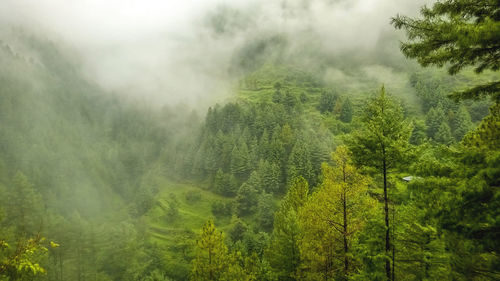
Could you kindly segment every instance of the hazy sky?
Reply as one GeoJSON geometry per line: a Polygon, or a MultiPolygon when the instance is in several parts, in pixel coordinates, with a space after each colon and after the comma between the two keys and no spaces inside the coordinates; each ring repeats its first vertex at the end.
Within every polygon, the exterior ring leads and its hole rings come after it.
{"type": "Polygon", "coordinates": [[[232,57],[236,51],[261,33],[270,32],[279,32],[287,35],[291,43],[303,44],[304,34],[314,34],[315,43],[328,52],[358,48],[371,48],[375,46],[381,32],[392,29],[388,19],[398,13],[414,14],[427,0],[290,0],[286,1],[258,0],[196,0],[184,1],[152,0],[0,0],[0,21],[21,25],[36,32],[45,32],[47,37],[66,42],[80,53],[83,59],[85,72],[108,89],[156,98],[162,101],[203,101],[208,96],[222,96],[231,91],[231,75],[228,70],[232,57]],[[246,17],[249,24],[225,36],[216,36],[206,25],[208,16],[222,6],[229,6],[239,13],[236,18],[246,17]]]}

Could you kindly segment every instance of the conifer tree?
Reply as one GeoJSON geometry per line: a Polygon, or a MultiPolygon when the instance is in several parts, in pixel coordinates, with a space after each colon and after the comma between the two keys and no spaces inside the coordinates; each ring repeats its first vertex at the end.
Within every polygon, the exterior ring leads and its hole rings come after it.
{"type": "Polygon", "coordinates": [[[228,270],[230,261],[227,247],[224,242],[224,234],[216,229],[212,220],[208,220],[202,228],[202,232],[196,243],[196,255],[193,264],[190,279],[194,281],[217,281],[221,280],[228,270]]]}
{"type": "Polygon", "coordinates": [[[365,218],[374,204],[366,191],[368,180],[359,173],[353,165],[348,150],[345,146],[339,146],[333,155],[336,166],[332,168],[324,162],[322,175],[323,181],[318,191],[314,193],[305,205],[299,212],[300,227],[302,231],[299,246],[301,252],[302,264],[300,269],[301,277],[307,280],[327,280],[335,278],[346,280],[356,271],[355,257],[352,252],[352,246],[357,236],[363,227],[365,218]]]}
{"type": "Polygon", "coordinates": [[[342,122],[349,123],[352,121],[352,117],[353,113],[352,104],[349,98],[347,97],[342,104],[340,114],[340,119],[342,122]]]}
{"type": "Polygon", "coordinates": [[[261,178],[261,183],[262,187],[266,192],[270,193],[274,193],[279,190],[280,178],[281,177],[279,167],[274,163],[270,164],[267,160],[261,160],[258,167],[257,171],[261,178]]]}
{"type": "Polygon", "coordinates": [[[260,195],[258,199],[257,206],[257,220],[259,227],[265,231],[270,231],[273,226],[275,206],[272,194],[266,193],[263,191],[260,195]]]}
{"type": "Polygon", "coordinates": [[[260,178],[257,172],[254,171],[246,182],[241,185],[237,193],[236,199],[237,209],[239,215],[247,215],[254,212],[256,208],[258,200],[258,196],[260,187],[260,178]]]}
{"type": "Polygon", "coordinates": [[[305,179],[310,181],[313,177],[313,173],[310,152],[304,140],[298,139],[295,144],[292,150],[288,161],[287,170],[287,177],[289,181],[295,178],[300,176],[305,178],[305,179]]]}
{"type": "Polygon", "coordinates": [[[323,92],[320,97],[318,108],[319,109],[321,113],[332,112],[333,112],[336,103],[338,98],[333,92],[323,92]]]}
{"type": "MultiPolygon", "coordinates": [[[[500,45],[498,38],[500,30],[498,9],[499,5],[497,0],[448,0],[435,2],[431,7],[424,6],[420,11],[422,18],[412,18],[399,15],[392,19],[392,24],[398,29],[405,29],[409,41],[401,43],[401,49],[405,56],[416,59],[423,66],[434,65],[441,67],[447,65],[449,74],[455,74],[470,65],[475,68],[476,73],[481,73],[486,70],[498,71],[500,67],[500,45]]],[[[500,80],[478,85],[456,94],[454,98],[471,98],[475,99],[490,96],[499,101],[500,95],[500,80]]]]}
{"type": "Polygon", "coordinates": [[[413,130],[410,139],[410,143],[414,145],[418,145],[423,144],[427,137],[427,132],[426,134],[427,128],[425,122],[422,120],[414,120],[413,123],[413,130]]]}
{"type": "Polygon", "coordinates": [[[300,233],[297,214],[300,208],[304,205],[308,198],[309,187],[307,182],[304,178],[300,177],[293,181],[285,197],[282,201],[279,209],[275,214],[274,223],[274,227],[269,245],[266,251],[266,256],[273,270],[281,280],[296,280],[295,275],[300,262],[300,254],[298,244],[300,233]]]}
{"type": "Polygon", "coordinates": [[[434,138],[440,126],[445,119],[445,115],[443,110],[441,106],[437,106],[439,107],[434,107],[430,109],[426,116],[427,136],[431,137],[429,138],[434,138]]]}
{"type": "Polygon", "coordinates": [[[473,126],[470,115],[468,111],[465,106],[461,105],[458,109],[452,121],[453,131],[453,135],[456,141],[461,141],[462,139],[465,135],[472,127],[473,126]]]}
{"type": "Polygon", "coordinates": [[[350,147],[354,155],[354,159],[358,164],[374,168],[383,178],[383,191],[385,232],[385,249],[387,257],[385,268],[387,280],[393,280],[390,257],[392,252],[390,219],[389,208],[388,185],[388,172],[396,168],[404,161],[408,148],[410,135],[412,128],[404,118],[401,107],[393,100],[386,95],[384,87],[382,87],[380,94],[371,98],[363,110],[362,123],[362,129],[354,133],[353,137],[350,141],[350,147]]]}
{"type": "Polygon", "coordinates": [[[224,173],[220,167],[215,174],[214,183],[214,191],[220,194],[224,194],[226,189],[227,189],[226,184],[227,186],[226,177],[224,173]]]}
{"type": "Polygon", "coordinates": [[[453,141],[453,137],[451,133],[451,130],[449,126],[446,122],[442,122],[439,127],[435,135],[434,136],[434,140],[439,143],[448,145],[449,144],[453,141]]]}

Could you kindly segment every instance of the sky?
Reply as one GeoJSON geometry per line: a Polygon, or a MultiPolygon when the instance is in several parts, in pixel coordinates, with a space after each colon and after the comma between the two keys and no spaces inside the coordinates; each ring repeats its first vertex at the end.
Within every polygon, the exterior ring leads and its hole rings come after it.
{"type": "MultiPolygon", "coordinates": [[[[29,30],[41,33],[49,38],[62,41],[78,52],[82,59],[85,74],[108,90],[130,94],[161,102],[209,103],[226,97],[233,89],[236,78],[231,72],[234,55],[243,47],[264,34],[281,33],[288,38],[289,48],[306,48],[314,45],[321,54],[332,54],[364,49],[376,48],[382,33],[394,31],[389,24],[390,17],[399,13],[414,15],[427,0],[285,0],[281,1],[259,0],[192,0],[188,1],[156,0],[0,0],[0,23],[21,26],[29,30]],[[211,17],[225,8],[235,12],[226,22],[225,31],[222,35],[213,31],[211,17]]],[[[334,67],[330,73],[339,73],[334,67]]]]}

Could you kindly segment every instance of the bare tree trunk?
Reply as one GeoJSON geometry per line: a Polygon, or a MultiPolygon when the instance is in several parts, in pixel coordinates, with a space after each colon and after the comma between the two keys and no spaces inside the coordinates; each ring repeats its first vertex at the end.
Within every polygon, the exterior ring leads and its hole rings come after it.
{"type": "MultiPolygon", "coordinates": [[[[391,249],[390,236],[389,213],[388,202],[387,180],[387,169],[386,160],[384,156],[383,163],[383,169],[384,191],[384,201],[385,223],[386,229],[385,246],[385,250],[388,257],[391,249]]],[[[385,266],[387,279],[388,280],[392,280],[391,275],[391,262],[387,258],[385,266]]]]}

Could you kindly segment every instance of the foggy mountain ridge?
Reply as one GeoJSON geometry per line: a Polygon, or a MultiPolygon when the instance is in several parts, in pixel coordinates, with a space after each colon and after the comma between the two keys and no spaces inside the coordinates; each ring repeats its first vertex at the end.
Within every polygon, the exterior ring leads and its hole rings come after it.
{"type": "Polygon", "coordinates": [[[49,5],[41,5],[29,0],[14,1],[6,0],[1,21],[21,27],[29,32],[45,34],[64,42],[79,53],[79,61],[83,74],[110,91],[171,104],[181,102],[206,106],[230,96],[234,85],[244,73],[254,69],[265,60],[274,58],[281,62],[301,65],[307,69],[324,72],[325,81],[337,81],[335,76],[329,77],[328,72],[347,77],[349,70],[338,62],[344,62],[347,57],[355,64],[365,65],[371,60],[373,65],[382,65],[392,68],[405,63],[397,48],[398,38],[391,36],[384,39],[385,34],[394,34],[388,23],[391,16],[408,11],[414,12],[422,3],[413,1],[399,1],[397,6],[391,1],[257,1],[204,2],[171,6],[150,1],[139,5],[138,1],[123,2],[119,1],[87,1],[83,3],[50,0],[56,9],[48,9],[49,5]],[[377,53],[373,51],[387,49],[385,53],[377,53]],[[394,57],[397,61],[389,61],[386,57],[394,57]]]}
{"type": "MultiPolygon", "coordinates": [[[[449,94],[500,80],[494,67],[478,75],[470,66],[451,76],[445,68],[423,67],[415,60],[405,58],[400,42],[407,42],[409,34],[395,29],[390,19],[398,14],[421,17],[419,9],[436,1],[344,0],[199,0],[184,2],[153,0],[0,0],[0,241],[0,281],[179,281],[420,280],[486,281],[500,279],[498,249],[500,154],[498,139],[499,102],[493,98],[451,100],[449,94]]],[[[498,22],[488,19],[486,29],[496,27],[498,22]]]]}

